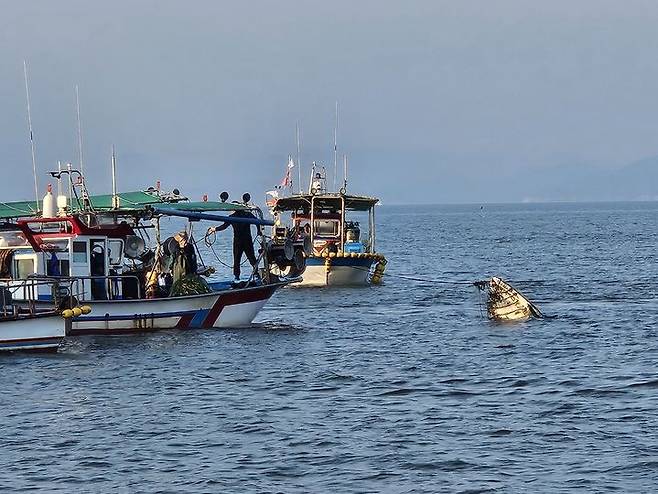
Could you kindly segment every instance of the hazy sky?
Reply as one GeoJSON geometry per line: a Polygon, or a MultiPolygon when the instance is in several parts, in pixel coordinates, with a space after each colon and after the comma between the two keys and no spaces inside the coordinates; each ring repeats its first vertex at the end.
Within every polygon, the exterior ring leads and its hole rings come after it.
{"type": "Polygon", "coordinates": [[[511,196],[491,179],[501,174],[510,179],[541,168],[590,166],[615,167],[658,152],[658,2],[606,0],[424,1],[215,1],[0,1],[0,148],[4,180],[0,181],[0,200],[11,200],[32,197],[31,162],[27,130],[22,60],[28,60],[38,167],[43,171],[55,167],[57,160],[77,161],[74,85],[79,84],[86,168],[94,193],[110,190],[109,161],[111,143],[118,149],[120,187],[125,190],[144,187],[160,179],[166,188],[177,186],[194,198],[228,189],[235,197],[248,189],[257,199],[282,177],[288,153],[295,153],[294,124],[301,121],[304,173],[312,159],[332,163],[334,103],[340,101],[339,151],[350,155],[352,191],[382,196],[384,203],[497,201],[511,196]]]}

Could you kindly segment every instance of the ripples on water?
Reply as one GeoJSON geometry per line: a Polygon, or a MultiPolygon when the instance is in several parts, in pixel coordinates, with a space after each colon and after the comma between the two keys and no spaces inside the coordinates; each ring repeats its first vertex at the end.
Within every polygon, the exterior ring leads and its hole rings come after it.
{"type": "Polygon", "coordinates": [[[8,355],[0,359],[4,385],[0,400],[3,416],[0,485],[1,491],[96,492],[414,492],[655,492],[658,475],[657,267],[655,262],[658,204],[619,204],[615,205],[557,205],[382,208],[379,214],[379,247],[390,259],[387,283],[381,287],[334,290],[287,289],[278,293],[251,329],[169,332],[129,337],[92,337],[70,340],[57,356],[8,355]],[[469,282],[495,273],[514,282],[547,313],[558,318],[512,325],[492,324],[482,317],[478,293],[468,285],[411,281],[398,276],[469,282]]]}

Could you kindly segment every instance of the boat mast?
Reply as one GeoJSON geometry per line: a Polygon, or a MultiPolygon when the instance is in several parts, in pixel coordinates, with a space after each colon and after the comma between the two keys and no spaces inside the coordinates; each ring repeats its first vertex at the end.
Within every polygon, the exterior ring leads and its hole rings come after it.
{"type": "Polygon", "coordinates": [[[312,193],[313,182],[315,174],[316,167],[316,163],[314,160],[312,163],[310,178],[309,183],[309,194],[312,193]]]}
{"type": "Polygon", "coordinates": [[[346,192],[347,186],[348,166],[348,161],[346,153],[343,157],[344,173],[343,187],[343,191],[346,192]]]}
{"type": "Polygon", "coordinates": [[[112,144],[111,151],[111,164],[112,186],[112,209],[118,209],[120,205],[119,204],[119,198],[117,194],[116,173],[116,159],[115,148],[112,144]]]}
{"type": "Polygon", "coordinates": [[[335,106],[335,116],[334,139],[334,171],[333,190],[336,191],[337,181],[337,165],[338,167],[337,158],[337,143],[338,121],[339,123],[338,116],[338,101],[336,101],[335,106]]]}
{"type": "Polygon", "coordinates": [[[36,163],[35,148],[32,124],[31,115],[31,110],[28,79],[26,59],[23,61],[24,69],[24,76],[27,106],[28,126],[30,140],[34,185],[36,205],[36,210],[39,211],[39,199],[37,178],[36,169],[36,163]]]}
{"type": "Polygon", "coordinates": [[[300,133],[300,127],[299,122],[296,125],[296,137],[297,155],[298,177],[298,185],[299,193],[302,194],[302,183],[301,160],[301,156],[300,133]]]}
{"type": "Polygon", "coordinates": [[[79,157],[80,171],[84,181],[85,177],[83,159],[83,146],[81,125],[80,110],[79,96],[79,92],[78,85],[75,85],[76,105],[77,124],[78,150],[79,157]]]}

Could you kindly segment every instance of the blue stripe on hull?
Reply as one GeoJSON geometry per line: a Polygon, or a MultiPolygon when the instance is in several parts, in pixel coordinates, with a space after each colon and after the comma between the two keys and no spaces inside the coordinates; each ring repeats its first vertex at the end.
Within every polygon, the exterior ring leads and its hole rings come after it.
{"type": "MultiPolygon", "coordinates": [[[[369,268],[375,260],[371,258],[346,258],[328,258],[332,266],[339,266],[354,267],[369,268]]],[[[307,266],[324,266],[326,258],[311,257],[306,259],[307,266]]]]}
{"type": "Polygon", "coordinates": [[[190,328],[201,328],[203,323],[205,320],[207,316],[210,311],[210,309],[204,309],[206,310],[201,310],[197,311],[192,320],[190,323],[190,328]]]}
{"type": "Polygon", "coordinates": [[[76,317],[75,322],[88,322],[95,321],[95,322],[136,320],[146,318],[153,319],[157,319],[175,317],[180,317],[192,314],[197,314],[201,311],[190,310],[192,311],[177,311],[171,312],[149,313],[144,313],[128,315],[86,316],[76,317]]]}
{"type": "Polygon", "coordinates": [[[13,342],[6,342],[0,343],[0,351],[33,350],[44,350],[49,349],[56,350],[63,340],[63,338],[59,338],[55,339],[50,339],[41,341],[37,340],[23,341],[18,340],[13,342]]]}

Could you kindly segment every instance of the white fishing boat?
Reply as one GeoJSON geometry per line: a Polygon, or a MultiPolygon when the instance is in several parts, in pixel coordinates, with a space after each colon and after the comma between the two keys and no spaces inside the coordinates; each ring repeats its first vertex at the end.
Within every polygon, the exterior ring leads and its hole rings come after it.
{"type": "Polygon", "coordinates": [[[375,210],[379,200],[374,197],[354,195],[346,193],[346,179],[340,191],[333,193],[327,191],[325,170],[314,163],[311,182],[308,193],[291,194],[280,198],[278,191],[268,202],[276,224],[273,230],[273,238],[288,237],[298,241],[303,240],[310,244],[306,251],[307,257],[303,280],[298,286],[340,286],[377,284],[381,282],[387,262],[384,256],[376,251],[375,210]],[[367,221],[367,230],[363,233],[361,224],[367,221]]]}
{"type": "MultiPolygon", "coordinates": [[[[13,299],[13,293],[17,288],[15,284],[5,281],[0,281],[0,351],[56,352],[63,341],[67,330],[71,325],[71,320],[76,314],[89,313],[90,307],[76,308],[75,314],[71,309],[63,311],[51,304],[50,308],[39,307],[34,298],[24,300],[19,304],[13,299]]],[[[38,286],[43,285],[52,288],[58,284],[41,280],[26,280],[22,287],[22,294],[32,294],[36,295],[38,286]]]]}
{"type": "MultiPolygon", "coordinates": [[[[39,209],[27,203],[0,203],[0,218],[9,222],[0,234],[0,268],[17,286],[16,298],[20,298],[20,284],[24,278],[39,276],[72,281],[78,303],[94,303],[94,313],[81,316],[72,321],[69,334],[124,334],[170,328],[217,328],[249,325],[276,290],[294,280],[270,274],[269,256],[276,255],[276,250],[263,247],[257,264],[243,282],[211,282],[204,279],[214,271],[201,260],[192,226],[204,221],[265,226],[274,224],[263,219],[259,209],[245,204],[207,201],[191,202],[177,193],[165,194],[157,190],[89,197],[81,178],[69,182],[72,193],[68,199],[59,196],[55,210],[52,197],[45,196],[41,214],[25,216],[25,212],[39,209]],[[188,226],[178,235],[161,240],[160,220],[164,217],[183,217],[188,226]]],[[[52,303],[52,293],[43,287],[37,294],[40,304],[52,303]]],[[[55,177],[81,175],[74,170],[53,172],[55,177]]],[[[267,242],[259,236],[261,247],[267,242]]],[[[278,263],[286,264],[285,258],[278,263]]]]}

